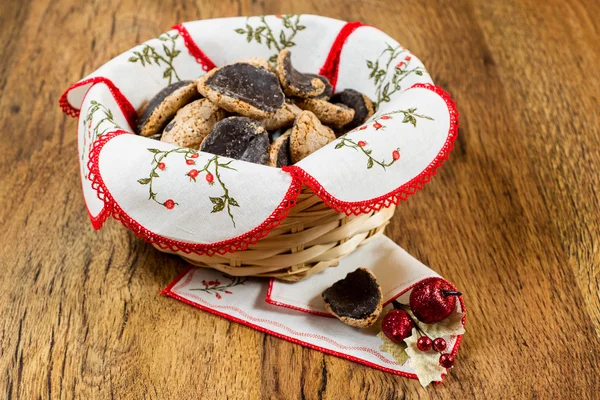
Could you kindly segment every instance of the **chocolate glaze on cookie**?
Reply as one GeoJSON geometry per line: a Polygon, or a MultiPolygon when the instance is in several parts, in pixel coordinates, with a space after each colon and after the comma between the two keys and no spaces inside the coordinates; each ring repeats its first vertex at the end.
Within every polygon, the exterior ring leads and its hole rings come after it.
{"type": "Polygon", "coordinates": [[[308,76],[320,79],[325,85],[325,88],[323,92],[319,95],[315,97],[315,98],[323,100],[329,100],[333,95],[333,88],[328,79],[325,77],[321,75],[313,74],[305,74],[308,76]]]}
{"type": "Polygon", "coordinates": [[[351,108],[355,111],[353,120],[344,126],[345,129],[353,129],[362,124],[374,113],[374,109],[372,101],[365,95],[353,89],[346,89],[343,91],[335,94],[330,101],[333,103],[341,103],[351,108]]]}
{"type": "Polygon", "coordinates": [[[364,268],[360,268],[350,273],[343,279],[336,282],[322,293],[323,298],[329,311],[334,315],[347,324],[358,327],[365,327],[371,325],[377,320],[382,308],[382,295],[380,287],[376,280],[375,276],[368,270],[364,268]]]}
{"type": "Polygon", "coordinates": [[[267,164],[269,160],[268,152],[270,144],[268,134],[264,128],[257,122],[251,119],[244,117],[230,117],[222,120],[215,125],[210,133],[202,143],[200,150],[214,154],[240,160],[262,164],[267,164]]]}
{"type": "Polygon", "coordinates": [[[268,165],[280,168],[284,166],[290,165],[291,161],[290,146],[290,141],[291,129],[275,139],[271,145],[269,152],[270,160],[268,165]]]}
{"type": "MultiPolygon", "coordinates": [[[[246,63],[235,63],[237,64],[228,65],[218,69],[205,80],[205,85],[211,89],[225,96],[239,100],[267,113],[273,114],[283,106],[284,102],[284,95],[280,87],[276,75],[264,68],[246,63]]],[[[242,113],[244,111],[232,109],[228,109],[229,111],[242,113]]]]}
{"type": "Polygon", "coordinates": [[[180,81],[172,84],[164,88],[151,99],[148,102],[144,107],[136,124],[138,133],[143,136],[151,136],[159,133],[178,110],[190,102],[201,97],[197,90],[194,81],[180,81]]]}
{"type": "Polygon", "coordinates": [[[318,96],[324,92],[325,88],[325,84],[319,76],[312,74],[305,74],[298,71],[292,66],[291,57],[291,53],[289,49],[285,49],[280,52],[277,62],[277,68],[279,79],[287,95],[309,98],[318,96]]]}

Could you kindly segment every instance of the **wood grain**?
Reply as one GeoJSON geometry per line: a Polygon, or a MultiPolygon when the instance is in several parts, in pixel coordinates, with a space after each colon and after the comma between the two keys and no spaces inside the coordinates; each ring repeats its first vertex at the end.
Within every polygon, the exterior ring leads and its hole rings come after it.
{"type": "Polygon", "coordinates": [[[8,399],[154,399],[187,398],[216,399],[577,398],[595,398],[600,391],[600,150],[600,116],[598,67],[600,60],[600,3],[594,0],[410,1],[341,0],[249,1],[146,1],[4,0],[0,6],[0,155],[0,383],[0,397],[8,399]],[[114,56],[184,20],[269,13],[312,13],[372,24],[391,34],[426,62],[435,82],[453,94],[461,113],[460,137],[450,160],[423,192],[400,205],[388,234],[410,252],[448,278],[465,292],[469,311],[467,331],[457,364],[444,384],[422,389],[418,383],[294,345],[157,295],[185,265],[180,259],[159,253],[113,221],[97,233],[89,226],[79,184],[75,121],[61,114],[56,102],[64,89],[114,56]]]}

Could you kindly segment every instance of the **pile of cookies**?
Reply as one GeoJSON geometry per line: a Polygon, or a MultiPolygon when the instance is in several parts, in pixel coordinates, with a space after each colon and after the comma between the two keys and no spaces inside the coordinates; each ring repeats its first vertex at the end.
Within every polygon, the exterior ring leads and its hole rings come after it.
{"type": "Polygon", "coordinates": [[[194,81],[180,81],[167,86],[144,105],[140,111],[136,129],[138,134],[165,142],[235,159],[277,167],[282,167],[296,163],[341,135],[365,122],[374,113],[373,104],[368,97],[352,89],[347,89],[334,95],[332,87],[327,78],[316,74],[298,72],[293,66],[289,49],[285,49],[279,54],[275,68],[264,59],[253,57],[216,69],[194,81]]]}

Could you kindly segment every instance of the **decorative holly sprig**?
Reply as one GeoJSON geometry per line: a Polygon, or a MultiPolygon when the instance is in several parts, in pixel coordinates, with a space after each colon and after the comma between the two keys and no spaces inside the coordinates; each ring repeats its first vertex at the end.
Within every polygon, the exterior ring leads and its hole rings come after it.
{"type": "Polygon", "coordinates": [[[217,299],[221,299],[222,297],[220,293],[231,294],[230,288],[240,285],[244,285],[247,279],[246,277],[232,277],[225,275],[222,276],[230,281],[228,284],[222,284],[218,279],[216,280],[202,281],[203,288],[194,288],[189,290],[201,291],[209,294],[215,294],[217,299]]]}
{"type": "Polygon", "coordinates": [[[94,100],[92,100],[86,112],[86,116],[83,122],[84,129],[87,129],[87,136],[83,135],[83,145],[81,158],[82,160],[82,169],[84,178],[87,179],[86,166],[84,160],[86,146],[88,145],[87,137],[89,140],[89,146],[100,137],[109,131],[112,131],[122,129],[121,126],[114,121],[114,117],[111,110],[102,104],[94,100]],[[98,120],[92,130],[92,127],[94,115],[100,111],[103,113],[102,119],[98,120]]]}
{"type": "Polygon", "coordinates": [[[252,27],[249,23],[250,18],[248,18],[245,28],[238,28],[234,31],[241,35],[246,35],[247,42],[255,41],[260,44],[264,43],[268,48],[277,51],[268,60],[274,64],[281,50],[295,46],[293,40],[298,32],[306,29],[306,26],[300,24],[300,19],[301,15],[287,15],[277,14],[276,17],[282,19],[283,25],[283,29],[280,31],[278,39],[266,21],[264,16],[259,17],[261,22],[257,27],[252,27]]]}
{"type": "MultiPolygon", "coordinates": [[[[229,195],[229,191],[222,180],[219,169],[223,168],[236,171],[236,169],[230,166],[232,160],[225,163],[221,163],[218,156],[216,155],[209,159],[203,168],[199,170],[195,169],[190,170],[186,175],[190,178],[191,181],[195,182],[200,173],[206,172],[205,178],[209,185],[214,185],[215,178],[223,190],[223,195],[219,197],[209,197],[209,198],[213,205],[212,213],[220,212],[226,209],[226,210],[235,228],[235,222],[234,217],[231,211],[231,207],[239,207],[238,203],[234,198],[229,195]],[[209,169],[213,166],[213,172],[209,169]]],[[[190,165],[194,165],[195,163],[192,159],[192,162],[186,162],[190,165]]]]}
{"type": "Polygon", "coordinates": [[[167,66],[163,71],[163,78],[168,79],[168,85],[172,83],[173,78],[177,78],[177,82],[181,80],[176,71],[173,65],[173,61],[182,51],[174,49],[176,45],[175,41],[178,37],[178,34],[174,33],[172,34],[166,33],[159,36],[158,39],[164,42],[162,46],[162,50],[164,54],[160,54],[155,48],[147,44],[142,47],[141,51],[131,51],[135,56],[129,57],[129,62],[135,63],[139,62],[143,67],[154,64],[158,66],[167,66]]]}
{"type": "Polygon", "coordinates": [[[351,139],[345,136],[341,136],[341,140],[335,147],[335,149],[340,149],[346,147],[352,148],[363,153],[367,158],[367,169],[371,169],[375,164],[385,169],[393,164],[400,159],[400,155],[399,148],[392,151],[392,160],[388,162],[384,160],[378,160],[371,156],[373,150],[366,148],[367,142],[363,141],[355,142],[351,139]]]}
{"type": "Polygon", "coordinates": [[[408,50],[401,46],[392,47],[390,44],[386,43],[386,47],[376,60],[372,61],[370,60],[365,61],[370,72],[369,79],[373,79],[376,87],[376,99],[374,102],[374,107],[377,111],[382,102],[389,102],[392,95],[401,90],[401,81],[411,74],[415,74],[420,76],[427,71],[422,67],[409,68],[412,58],[408,50]],[[393,69],[390,74],[390,66],[400,58],[393,69]]]}

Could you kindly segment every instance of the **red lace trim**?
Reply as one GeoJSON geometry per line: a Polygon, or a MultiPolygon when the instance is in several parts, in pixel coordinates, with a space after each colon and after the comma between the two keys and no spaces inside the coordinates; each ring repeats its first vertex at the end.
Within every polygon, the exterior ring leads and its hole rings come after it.
{"type": "Polygon", "coordinates": [[[202,65],[202,69],[207,72],[217,67],[210,59],[196,44],[191,37],[188,31],[182,23],[172,26],[172,28],[177,30],[184,40],[186,46],[191,56],[195,58],[198,63],[202,65]]]}
{"type": "Polygon", "coordinates": [[[416,88],[426,88],[438,94],[446,103],[448,107],[450,115],[450,124],[448,136],[441,150],[432,162],[418,175],[400,187],[384,195],[368,200],[356,202],[348,202],[339,200],[331,194],[313,177],[298,166],[291,166],[283,167],[283,170],[290,173],[296,179],[300,180],[303,184],[307,186],[331,208],[349,215],[358,215],[367,213],[389,207],[398,204],[400,200],[407,200],[407,198],[421,189],[435,175],[437,170],[448,158],[458,134],[459,122],[458,118],[459,116],[455,103],[451,98],[449,94],[439,87],[429,84],[414,84],[409,90],[416,88]]]}
{"type": "Polygon", "coordinates": [[[354,22],[349,22],[344,25],[338,34],[331,48],[327,58],[320,70],[318,74],[328,78],[332,86],[334,91],[336,86],[342,49],[349,36],[358,28],[366,25],[358,21],[354,22]]]}
{"type": "Polygon", "coordinates": [[[99,169],[99,158],[101,150],[108,141],[117,136],[129,133],[121,130],[104,135],[95,141],[91,150],[88,163],[89,173],[89,178],[92,182],[92,188],[98,192],[98,198],[104,202],[107,215],[111,215],[129,229],[137,236],[163,249],[168,249],[174,252],[180,251],[187,254],[192,253],[209,255],[231,253],[245,250],[250,245],[255,243],[260,239],[266,236],[286,218],[290,209],[295,205],[302,186],[299,181],[293,179],[283,200],[267,219],[256,228],[237,237],[223,241],[207,244],[197,244],[170,239],[154,233],[129,216],[117,203],[111,195],[102,179],[99,169]]]}
{"type": "MultiPolygon", "coordinates": [[[[98,83],[104,83],[108,88],[131,128],[134,127],[137,119],[137,113],[135,109],[128,100],[110,79],[101,76],[80,81],[68,88],[62,95],[59,100],[59,105],[64,113],[72,117],[78,117],[80,113],[80,110],[75,108],[74,106],[70,104],[67,98],[69,92],[78,87],[91,83],[91,87],[98,83]]],[[[84,99],[85,95],[81,98],[84,99]]]]}

